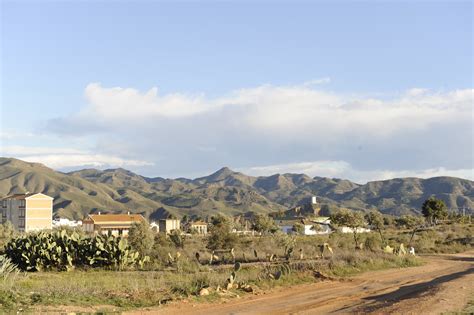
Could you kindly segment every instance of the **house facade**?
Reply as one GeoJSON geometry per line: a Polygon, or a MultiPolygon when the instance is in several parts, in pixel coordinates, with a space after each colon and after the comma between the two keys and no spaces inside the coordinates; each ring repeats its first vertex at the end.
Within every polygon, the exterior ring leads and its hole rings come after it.
{"type": "Polygon", "coordinates": [[[180,230],[181,228],[179,219],[160,219],[158,222],[158,229],[160,233],[165,233],[169,234],[171,231],[176,230],[180,230]]]}
{"type": "Polygon", "coordinates": [[[87,218],[82,221],[82,226],[85,232],[105,235],[126,236],[128,235],[129,231],[133,224],[137,223],[146,222],[145,218],[139,214],[99,214],[90,214],[87,218]]]}
{"type": "Polygon", "coordinates": [[[295,233],[294,228],[295,225],[301,225],[303,229],[301,231],[303,235],[321,235],[328,234],[332,232],[330,225],[330,221],[326,218],[319,220],[306,220],[302,219],[298,220],[276,220],[275,222],[282,232],[286,234],[291,234],[295,233]]]}
{"type": "MultiPolygon", "coordinates": [[[[342,233],[354,233],[354,228],[349,227],[345,226],[340,226],[342,227],[338,227],[338,231],[342,233]]],[[[356,233],[368,233],[372,231],[370,230],[372,229],[368,228],[359,227],[355,229],[356,233]]]]}
{"type": "Polygon", "coordinates": [[[206,222],[198,221],[190,224],[190,230],[194,231],[198,234],[205,235],[208,233],[208,226],[206,222]]]}
{"type": "Polygon", "coordinates": [[[27,193],[25,194],[16,194],[5,197],[1,200],[2,224],[8,221],[11,222],[15,229],[21,232],[28,232],[48,229],[52,229],[53,202],[54,198],[41,193],[27,193]]]}

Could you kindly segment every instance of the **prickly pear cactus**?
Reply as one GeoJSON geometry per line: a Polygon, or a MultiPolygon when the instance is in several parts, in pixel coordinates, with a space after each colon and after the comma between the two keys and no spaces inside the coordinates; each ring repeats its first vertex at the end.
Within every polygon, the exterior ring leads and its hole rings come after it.
{"type": "Polygon", "coordinates": [[[28,234],[17,237],[9,241],[5,246],[5,253],[21,270],[28,271],[55,270],[70,270],[76,267],[111,267],[121,269],[138,264],[142,266],[149,260],[145,257],[139,257],[138,253],[131,250],[125,239],[119,237],[98,235],[93,237],[86,237],[81,235],[76,232],[67,232],[65,229],[60,231],[43,232],[28,234]]]}

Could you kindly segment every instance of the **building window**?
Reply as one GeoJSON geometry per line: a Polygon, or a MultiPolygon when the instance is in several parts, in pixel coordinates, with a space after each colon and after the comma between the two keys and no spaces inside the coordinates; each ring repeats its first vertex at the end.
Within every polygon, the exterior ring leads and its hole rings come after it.
{"type": "Polygon", "coordinates": [[[25,216],[25,209],[24,208],[20,208],[19,211],[19,216],[20,218],[24,218],[25,216]]]}
{"type": "Polygon", "coordinates": [[[2,206],[3,208],[7,208],[7,200],[3,200],[2,202],[2,206]]]}
{"type": "Polygon", "coordinates": [[[2,217],[5,218],[7,217],[7,210],[5,209],[6,210],[2,210],[2,217]]]}
{"type": "Polygon", "coordinates": [[[25,226],[25,221],[23,220],[19,220],[19,225],[18,223],[19,228],[24,228],[25,226]]]}
{"type": "Polygon", "coordinates": [[[26,200],[20,200],[20,204],[19,207],[24,208],[26,204],[26,200]]]}

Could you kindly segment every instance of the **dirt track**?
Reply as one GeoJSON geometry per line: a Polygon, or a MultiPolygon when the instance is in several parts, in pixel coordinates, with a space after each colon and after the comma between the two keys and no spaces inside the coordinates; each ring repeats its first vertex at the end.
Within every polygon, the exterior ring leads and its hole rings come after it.
{"type": "Polygon", "coordinates": [[[464,254],[431,256],[425,257],[427,262],[424,266],[401,269],[395,269],[365,273],[346,281],[328,281],[279,289],[266,294],[231,299],[221,303],[200,303],[196,304],[178,303],[157,309],[143,310],[139,313],[169,314],[285,314],[358,313],[415,313],[419,314],[436,313],[460,310],[474,294],[474,252],[464,254]]]}

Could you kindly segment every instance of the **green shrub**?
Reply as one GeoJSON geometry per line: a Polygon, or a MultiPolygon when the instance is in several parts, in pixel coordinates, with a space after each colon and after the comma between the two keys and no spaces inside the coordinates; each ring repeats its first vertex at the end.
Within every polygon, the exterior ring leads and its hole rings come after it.
{"type": "Polygon", "coordinates": [[[373,252],[380,251],[382,247],[382,241],[380,235],[372,234],[372,233],[368,235],[367,236],[364,243],[365,248],[373,252]]]}
{"type": "Polygon", "coordinates": [[[232,224],[230,219],[226,217],[220,215],[212,218],[212,224],[210,228],[210,233],[207,244],[207,248],[212,250],[219,249],[229,249],[234,248],[238,244],[239,240],[238,236],[234,233],[231,232],[232,228],[232,224]]]}
{"type": "Polygon", "coordinates": [[[138,264],[142,265],[149,258],[145,257],[140,258],[138,252],[132,250],[125,239],[119,237],[99,235],[92,237],[84,237],[74,231],[70,234],[65,230],[60,231],[43,232],[28,234],[14,238],[5,245],[5,253],[8,258],[22,270],[27,271],[54,270],[69,270],[77,266],[84,267],[114,267],[120,269],[138,264]]]}
{"type": "Polygon", "coordinates": [[[150,228],[149,224],[145,220],[140,223],[135,223],[130,229],[128,237],[128,242],[133,250],[137,251],[141,256],[145,256],[149,255],[152,249],[154,242],[154,232],[150,228]]]}

